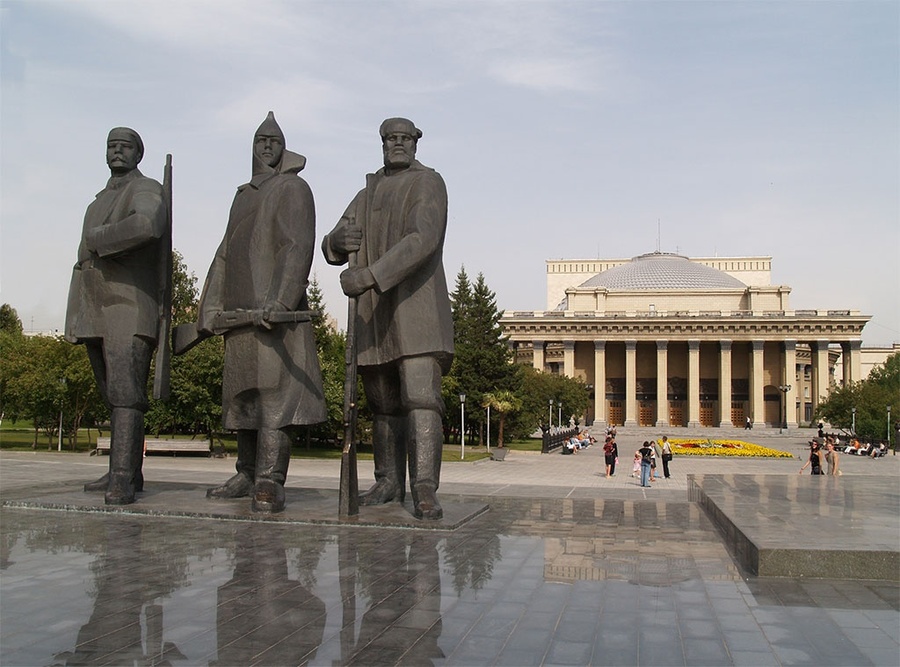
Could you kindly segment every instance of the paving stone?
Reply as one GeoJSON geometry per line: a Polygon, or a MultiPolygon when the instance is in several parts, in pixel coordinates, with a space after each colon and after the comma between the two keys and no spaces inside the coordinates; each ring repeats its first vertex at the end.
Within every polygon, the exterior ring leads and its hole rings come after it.
{"type": "MultiPolygon", "coordinates": [[[[238,501],[216,518],[151,512],[70,511],[0,507],[0,665],[164,663],[183,665],[235,664],[384,665],[675,665],[900,664],[900,587],[896,582],[819,578],[762,578],[743,568],[707,515],[688,498],[688,473],[796,478],[797,461],[675,460],[673,478],[642,491],[628,475],[599,478],[600,458],[593,448],[574,457],[509,454],[505,461],[444,466],[440,497],[459,510],[459,521],[418,531],[397,504],[386,522],[357,525],[321,520],[337,490],[337,465],[326,461],[293,461],[288,486],[295,506],[288,520],[256,521],[238,501]],[[315,522],[303,500],[318,508],[315,522]]],[[[84,501],[81,484],[98,476],[106,462],[98,457],[0,452],[0,500],[17,502],[57,492],[84,501]]],[[[233,462],[213,459],[148,457],[144,470],[160,504],[203,500],[203,490],[228,478],[233,462]]],[[[891,495],[898,489],[900,461],[848,461],[841,482],[858,474],[860,486],[880,478],[891,495]]],[[[754,481],[765,502],[811,502],[818,495],[806,476],[799,480],[754,481]]],[[[790,528],[771,504],[755,513],[770,516],[773,534],[790,528]]],[[[826,529],[803,531],[803,540],[812,545],[831,539],[826,529]]],[[[360,464],[361,486],[372,480],[371,464],[360,464]]],[[[802,452],[802,444],[787,439],[784,445],[802,452]]],[[[835,508],[828,502],[817,505],[824,515],[835,508]]]]}

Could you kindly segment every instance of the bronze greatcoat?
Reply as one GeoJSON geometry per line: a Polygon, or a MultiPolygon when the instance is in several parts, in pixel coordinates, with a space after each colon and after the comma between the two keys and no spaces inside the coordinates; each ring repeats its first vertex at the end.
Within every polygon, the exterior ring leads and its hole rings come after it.
{"type": "MultiPolygon", "coordinates": [[[[428,355],[437,359],[444,373],[448,373],[454,352],[452,312],[442,260],[442,249],[447,225],[447,191],[441,175],[415,160],[408,169],[386,177],[383,168],[367,176],[367,186],[356,195],[334,230],[354,219],[363,231],[357,267],[369,267],[377,285],[358,297],[358,363],[360,367],[384,365],[405,357],[428,355]]],[[[328,263],[339,265],[347,262],[347,256],[332,250],[327,235],[323,242],[323,251],[328,263]]]]}
{"type": "Polygon", "coordinates": [[[146,384],[149,372],[150,354],[157,341],[161,314],[161,299],[167,278],[159,271],[166,252],[163,242],[168,228],[168,218],[161,184],[135,169],[123,176],[111,178],[106,187],[87,208],[81,241],[69,291],[65,331],[65,339],[73,343],[86,343],[105,352],[97,352],[95,356],[106,354],[107,364],[114,359],[114,367],[107,369],[99,387],[110,407],[135,407],[146,409],[146,384]],[[141,354],[133,353],[134,337],[145,339],[141,354]],[[119,367],[123,362],[131,368],[119,367]]]}
{"type": "Polygon", "coordinates": [[[166,231],[167,219],[161,186],[157,181],[143,176],[137,168],[124,176],[111,178],[107,186],[88,207],[85,215],[82,237],[70,287],[65,334],[69,342],[77,343],[89,338],[104,338],[117,335],[128,336],[138,335],[155,340],[158,334],[159,298],[161,292],[159,264],[162,260],[159,241],[166,231]]]}
{"type": "MultiPolygon", "coordinates": [[[[210,268],[201,298],[199,328],[210,328],[213,315],[221,311],[265,309],[270,303],[289,311],[308,309],[306,292],[315,243],[315,217],[313,196],[308,184],[297,175],[306,160],[301,156],[285,151],[280,171],[258,174],[248,183],[239,187],[232,206],[226,232],[210,268]]],[[[223,425],[228,429],[278,429],[293,425],[312,424],[324,421],[327,416],[312,323],[275,324],[271,331],[255,325],[225,333],[225,366],[223,382],[223,425]]]]}

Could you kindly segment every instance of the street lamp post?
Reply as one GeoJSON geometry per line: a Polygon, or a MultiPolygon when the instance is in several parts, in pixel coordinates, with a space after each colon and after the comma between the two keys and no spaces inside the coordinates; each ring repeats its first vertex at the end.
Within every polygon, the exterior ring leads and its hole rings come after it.
{"type": "Polygon", "coordinates": [[[856,433],[855,425],[856,423],[856,418],[857,408],[853,406],[852,411],[852,423],[851,432],[855,437],[856,433]]]}
{"type": "Polygon", "coordinates": [[[554,404],[554,400],[553,399],[549,399],[549,426],[551,430],[552,428],[552,409],[554,404]]]}
{"type": "Polygon", "coordinates": [[[560,400],[558,403],[558,428],[562,428],[561,414],[562,406],[562,405],[560,400]]]}
{"type": "Polygon", "coordinates": [[[464,460],[465,444],[465,405],[466,395],[462,392],[459,396],[460,401],[461,421],[460,437],[461,449],[461,460],[464,460]]]}
{"type": "Polygon", "coordinates": [[[787,429],[787,410],[786,397],[787,393],[792,389],[791,385],[781,385],[777,388],[782,392],[782,400],[783,418],[782,423],[780,426],[780,433],[787,429]]]}
{"type": "Polygon", "coordinates": [[[490,452],[490,404],[488,404],[487,409],[487,422],[486,426],[487,434],[487,451],[490,452]]]}
{"type": "MultiPolygon", "coordinates": [[[[888,448],[891,449],[891,405],[887,405],[887,440],[888,448]]],[[[894,450],[894,455],[896,455],[896,450],[894,450]]]]}
{"type": "MultiPolygon", "coordinates": [[[[58,450],[60,453],[62,449],[63,425],[63,406],[64,396],[61,395],[60,402],[59,424],[58,443],[58,450]]],[[[66,383],[66,379],[61,377],[60,382],[64,390],[66,383]]]]}

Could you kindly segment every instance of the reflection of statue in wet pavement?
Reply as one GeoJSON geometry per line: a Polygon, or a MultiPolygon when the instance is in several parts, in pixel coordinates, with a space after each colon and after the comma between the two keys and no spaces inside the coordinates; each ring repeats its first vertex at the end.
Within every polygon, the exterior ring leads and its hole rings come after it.
{"type": "Polygon", "coordinates": [[[323,638],[326,619],[326,605],[297,581],[289,579],[286,551],[279,531],[271,531],[256,525],[247,525],[237,532],[235,546],[236,561],[232,579],[218,588],[217,621],[217,659],[209,665],[304,665],[312,661],[323,638]]]}
{"type": "Polygon", "coordinates": [[[330,264],[346,264],[356,252],[356,263],[341,274],[343,293],[358,298],[357,315],[358,364],[368,402],[374,414],[373,427],[376,484],[359,498],[362,504],[371,505],[404,500],[407,462],[416,517],[439,520],[444,514],[437,498],[443,440],[441,378],[449,369],[453,354],[453,323],[442,258],[447,218],[447,193],[441,175],[415,160],[417,143],[422,134],[409,119],[395,118],[384,121],[380,129],[385,167],[366,177],[366,187],[357,194],[334,229],[323,239],[323,253],[330,264]]]}
{"type": "Polygon", "coordinates": [[[307,314],[306,321],[285,321],[285,316],[308,308],[306,292],[315,239],[315,216],[313,196],[307,183],[296,174],[305,166],[305,157],[286,150],[283,133],[271,111],[254,136],[252,180],[239,187],[232,205],[225,235],[212,262],[200,300],[198,329],[208,334],[222,332],[216,321],[224,313],[248,315],[250,325],[225,330],[225,354],[223,388],[223,426],[237,432],[238,449],[237,474],[221,486],[209,490],[207,496],[215,498],[236,498],[251,495],[254,512],[281,512],[284,508],[284,485],[290,459],[292,426],[324,422],[326,415],[321,376],[312,327],[307,314]]]}
{"type": "MultiPolygon", "coordinates": [[[[54,656],[66,665],[109,664],[168,665],[186,658],[173,643],[163,641],[163,607],[157,604],[146,604],[166,591],[143,579],[145,570],[153,571],[154,563],[145,560],[146,554],[143,550],[144,530],[140,524],[115,525],[108,527],[105,553],[98,562],[97,575],[97,593],[90,619],[79,630],[74,651],[54,656]]],[[[164,586],[170,581],[159,581],[164,586]]]]}
{"type": "Polygon", "coordinates": [[[368,552],[365,541],[357,541],[359,534],[340,534],[339,539],[339,557],[341,596],[344,604],[341,635],[341,664],[367,665],[384,664],[434,665],[434,660],[446,657],[438,644],[442,632],[440,564],[435,535],[409,535],[390,550],[377,547],[377,554],[368,552]],[[357,582],[360,588],[360,595],[370,600],[370,606],[363,614],[358,636],[354,637],[356,626],[356,596],[357,582]],[[406,616],[414,625],[402,621],[406,616]]]}
{"type": "Polygon", "coordinates": [[[85,344],[99,389],[111,412],[111,436],[109,472],[100,479],[85,486],[85,491],[105,491],[105,503],[117,505],[134,503],[136,491],[143,490],[142,455],[144,436],[144,414],[148,407],[147,386],[151,361],[161,327],[165,330],[169,314],[164,312],[164,298],[170,279],[167,269],[170,240],[170,224],[162,186],[155,180],[145,177],[138,169],[144,150],[140,135],[128,128],[113,128],[107,137],[107,160],[112,177],[86,210],[80,246],[70,288],[65,331],[68,342],[85,344]]]}

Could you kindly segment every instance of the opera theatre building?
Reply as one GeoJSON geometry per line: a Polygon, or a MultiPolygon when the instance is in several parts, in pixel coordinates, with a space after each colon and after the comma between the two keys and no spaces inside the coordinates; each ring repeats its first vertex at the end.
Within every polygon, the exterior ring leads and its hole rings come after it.
{"type": "Polygon", "coordinates": [[[592,393],[592,406],[585,418],[589,425],[742,427],[748,416],[753,424],[794,427],[809,423],[818,400],[826,396],[832,383],[857,382],[861,377],[861,332],[870,317],[851,310],[791,310],[789,303],[790,287],[771,284],[771,257],[690,258],[674,254],[656,252],[629,259],[547,261],[547,310],[506,312],[500,322],[520,363],[532,364],[536,369],[582,379],[592,393]],[[842,377],[835,378],[836,365],[842,377]]]}

